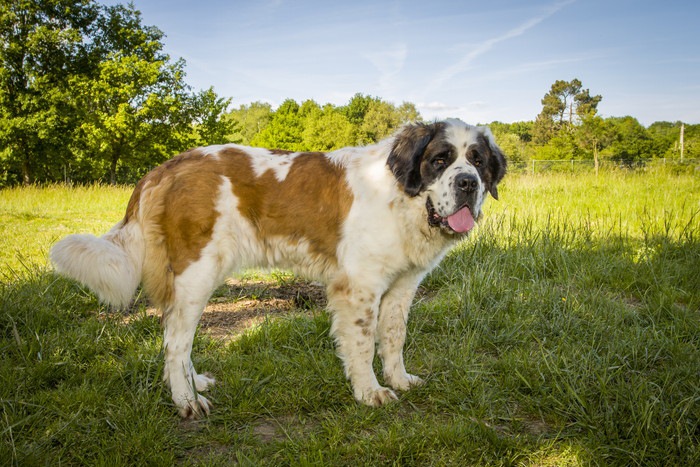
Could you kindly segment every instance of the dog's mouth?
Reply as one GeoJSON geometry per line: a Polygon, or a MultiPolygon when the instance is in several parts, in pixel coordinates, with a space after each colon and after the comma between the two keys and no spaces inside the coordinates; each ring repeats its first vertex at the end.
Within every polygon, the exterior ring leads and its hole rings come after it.
{"type": "Polygon", "coordinates": [[[426,204],[428,218],[428,222],[430,226],[443,228],[449,232],[458,233],[466,233],[473,229],[475,222],[473,215],[469,207],[466,204],[449,216],[443,217],[436,211],[430,198],[428,197],[426,204]]]}

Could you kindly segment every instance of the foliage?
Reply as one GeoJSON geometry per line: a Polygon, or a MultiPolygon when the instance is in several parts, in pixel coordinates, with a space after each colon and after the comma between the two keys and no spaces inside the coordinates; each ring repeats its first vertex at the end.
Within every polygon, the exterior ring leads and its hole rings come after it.
{"type": "Polygon", "coordinates": [[[181,142],[182,131],[190,126],[185,113],[187,91],[184,84],[178,77],[182,75],[183,63],[167,64],[167,57],[162,55],[160,40],[162,33],[154,29],[145,30],[137,42],[120,38],[119,33],[131,34],[132,30],[127,28],[121,23],[131,20],[130,11],[120,6],[110,8],[110,31],[118,37],[110,38],[109,51],[99,63],[95,75],[88,77],[77,77],[72,84],[77,93],[78,107],[84,111],[81,124],[76,133],[75,151],[78,164],[99,170],[89,178],[98,178],[102,167],[106,167],[111,184],[116,182],[118,164],[135,167],[148,167],[165,160],[168,153],[181,142]],[[129,44],[130,50],[116,49],[118,44],[129,44]]]}
{"type": "Polygon", "coordinates": [[[5,45],[0,50],[0,139],[3,149],[0,155],[3,176],[0,185],[66,179],[88,181],[106,177],[110,182],[135,180],[151,167],[193,143],[220,141],[233,129],[219,118],[230,102],[216,97],[211,89],[194,94],[184,80],[184,61],[173,62],[163,51],[162,32],[155,27],[142,25],[140,13],[130,5],[101,6],[93,0],[61,0],[49,2],[10,0],[0,11],[0,34],[5,45]]]}
{"type": "Polygon", "coordinates": [[[302,138],[303,142],[299,149],[307,151],[329,151],[356,144],[357,136],[356,138],[357,129],[344,115],[331,105],[327,104],[323,108],[315,107],[310,114],[306,116],[302,138]]]}
{"type": "Polygon", "coordinates": [[[623,117],[621,118],[612,118],[607,121],[612,127],[612,131],[613,136],[611,144],[606,150],[613,158],[630,161],[642,158],[652,153],[653,147],[652,141],[645,128],[635,119],[631,117],[623,117]]]}
{"type": "Polygon", "coordinates": [[[302,142],[303,123],[302,121],[303,117],[300,113],[300,105],[291,99],[286,99],[275,112],[272,117],[269,124],[259,133],[255,135],[251,141],[252,145],[264,147],[288,150],[298,150],[302,142]]]}
{"type": "Polygon", "coordinates": [[[222,116],[224,120],[231,120],[234,124],[234,132],[227,138],[233,141],[240,141],[242,144],[249,145],[254,136],[262,131],[269,123],[272,117],[273,111],[270,104],[261,102],[254,102],[248,105],[244,104],[237,108],[222,116]]]}
{"type": "Polygon", "coordinates": [[[194,95],[191,101],[191,116],[194,134],[193,135],[193,145],[198,146],[202,146],[212,144],[221,144],[231,142],[238,142],[241,141],[231,136],[236,129],[237,123],[232,119],[223,118],[231,102],[231,98],[226,98],[220,97],[214,92],[213,88],[209,88],[194,95]]]}
{"type": "Polygon", "coordinates": [[[572,131],[576,123],[585,118],[596,114],[598,104],[602,99],[602,95],[590,96],[589,89],[583,89],[581,81],[576,78],[568,82],[561,80],[555,81],[550,90],[542,99],[543,108],[536,120],[534,128],[536,138],[539,143],[545,144],[558,133],[562,131],[572,131]]]}
{"type": "MultiPolygon", "coordinates": [[[[700,461],[700,315],[700,218],[697,176],[660,170],[643,172],[601,171],[600,175],[509,175],[499,188],[501,201],[488,204],[481,226],[427,277],[412,308],[405,354],[407,369],[427,379],[425,385],[400,394],[399,402],[375,410],[355,403],[328,333],[331,324],[320,303],[303,301],[287,316],[271,315],[223,343],[201,326],[195,339],[195,366],[219,379],[207,395],[216,405],[211,417],[197,422],[180,422],[162,382],[162,329],[145,301],[139,299],[129,315],[109,312],[87,290],[48,271],[45,256],[52,239],[76,230],[101,234],[120,218],[131,191],[130,187],[31,187],[0,190],[0,290],[0,378],[12,384],[0,384],[0,457],[9,465],[607,465],[698,465],[700,461]],[[675,190],[649,190],[649,186],[673,186],[675,190]]],[[[237,302],[247,310],[273,289],[301,284],[297,279],[276,273],[255,291],[220,287],[207,314],[220,320],[224,304],[237,302]]]]}
{"type": "MultiPolygon", "coordinates": [[[[558,127],[543,144],[538,138],[538,120],[511,123],[493,122],[489,124],[499,144],[506,154],[513,168],[526,167],[531,159],[591,161],[598,158],[600,163],[614,161],[632,166],[640,161],[660,157],[679,159],[678,141],[681,123],[657,122],[646,129],[633,117],[601,117],[595,112],[601,96],[591,96],[589,90],[582,88],[579,80],[574,80],[563,87],[562,101],[556,107],[560,112],[543,111],[537,119],[549,114],[551,128],[558,127]]],[[[398,107],[379,98],[356,93],[346,105],[337,107],[327,104],[322,107],[312,100],[300,104],[289,99],[275,111],[267,104],[258,102],[232,110],[226,117],[236,121],[245,132],[238,133],[244,143],[293,150],[330,150],[347,145],[372,143],[390,134],[403,122],[421,119],[413,104],[405,103],[398,107]]],[[[700,155],[700,125],[685,125],[685,158],[692,159],[700,155]]],[[[550,91],[548,101],[554,99],[550,91]]]]}
{"type": "Polygon", "coordinates": [[[60,0],[49,2],[38,2],[30,0],[12,0],[4,3],[0,10],[0,119],[0,165],[3,175],[1,183],[29,183],[46,178],[56,177],[60,166],[59,160],[66,157],[70,133],[76,122],[75,108],[71,105],[69,77],[86,73],[90,63],[88,47],[82,39],[89,33],[98,13],[97,5],[86,0],[60,0]]]}
{"type": "Polygon", "coordinates": [[[351,145],[364,145],[373,143],[390,135],[403,123],[420,120],[420,115],[413,104],[407,103],[396,106],[379,98],[356,94],[346,106],[337,107],[330,104],[320,105],[311,99],[300,103],[288,98],[273,113],[266,104],[256,103],[233,110],[228,117],[246,125],[246,133],[243,140],[252,145],[263,147],[297,151],[328,151],[351,145]]]}

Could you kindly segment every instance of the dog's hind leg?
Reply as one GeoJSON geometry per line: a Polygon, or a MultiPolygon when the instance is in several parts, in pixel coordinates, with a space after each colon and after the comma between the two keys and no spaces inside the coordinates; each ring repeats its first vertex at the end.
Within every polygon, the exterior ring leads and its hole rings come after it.
{"type": "Polygon", "coordinates": [[[174,295],[175,299],[164,315],[164,343],[165,361],[164,378],[171,388],[172,400],[178,408],[180,415],[185,418],[195,418],[210,413],[211,403],[198,392],[205,391],[215,380],[209,376],[196,372],[191,360],[191,352],[196,328],[204,308],[217,282],[216,272],[207,266],[204,259],[192,265],[180,276],[175,279],[174,295]]]}

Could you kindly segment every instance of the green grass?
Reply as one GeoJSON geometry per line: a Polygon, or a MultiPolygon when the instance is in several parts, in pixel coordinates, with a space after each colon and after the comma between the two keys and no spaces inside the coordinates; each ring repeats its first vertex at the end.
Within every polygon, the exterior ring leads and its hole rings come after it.
{"type": "Polygon", "coordinates": [[[57,185],[44,188],[34,187],[1,189],[0,194],[0,273],[20,273],[25,269],[31,269],[36,265],[46,265],[48,251],[51,245],[65,235],[79,232],[104,233],[123,217],[133,187],[115,187],[99,185],[71,188],[57,185]]]}
{"type": "MultiPolygon", "coordinates": [[[[207,395],[216,405],[211,418],[196,422],[180,422],[162,383],[161,333],[158,321],[141,305],[128,325],[121,314],[109,314],[91,294],[73,282],[52,275],[44,263],[49,243],[70,231],[104,232],[120,219],[130,191],[125,188],[37,188],[0,191],[1,285],[0,295],[0,457],[16,465],[228,465],[234,463],[249,465],[700,465],[700,179],[698,175],[653,171],[591,175],[509,175],[499,189],[502,201],[487,204],[486,218],[474,237],[458,247],[424,283],[412,312],[406,349],[407,368],[427,379],[427,385],[402,394],[399,403],[374,410],[355,404],[328,334],[329,318],[319,307],[263,323],[226,344],[200,333],[194,343],[196,368],[214,373],[219,382],[207,395]]],[[[269,281],[294,282],[288,275],[275,274],[269,281]]]]}

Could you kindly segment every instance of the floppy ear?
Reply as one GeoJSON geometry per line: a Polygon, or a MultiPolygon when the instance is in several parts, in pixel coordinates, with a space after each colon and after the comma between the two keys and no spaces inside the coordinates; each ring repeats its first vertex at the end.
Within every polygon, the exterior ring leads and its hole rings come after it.
{"type": "Polygon", "coordinates": [[[490,174],[490,181],[488,184],[488,190],[494,199],[498,200],[498,194],[497,185],[503,178],[506,172],[507,164],[504,153],[498,146],[493,135],[488,127],[483,127],[483,133],[487,140],[489,145],[490,155],[487,165],[487,169],[490,174]]]}
{"type": "Polygon", "coordinates": [[[420,169],[423,155],[428,144],[435,133],[436,129],[436,125],[418,124],[407,124],[396,135],[392,148],[387,160],[387,163],[390,169],[407,194],[412,197],[418,195],[423,187],[420,169]]]}

